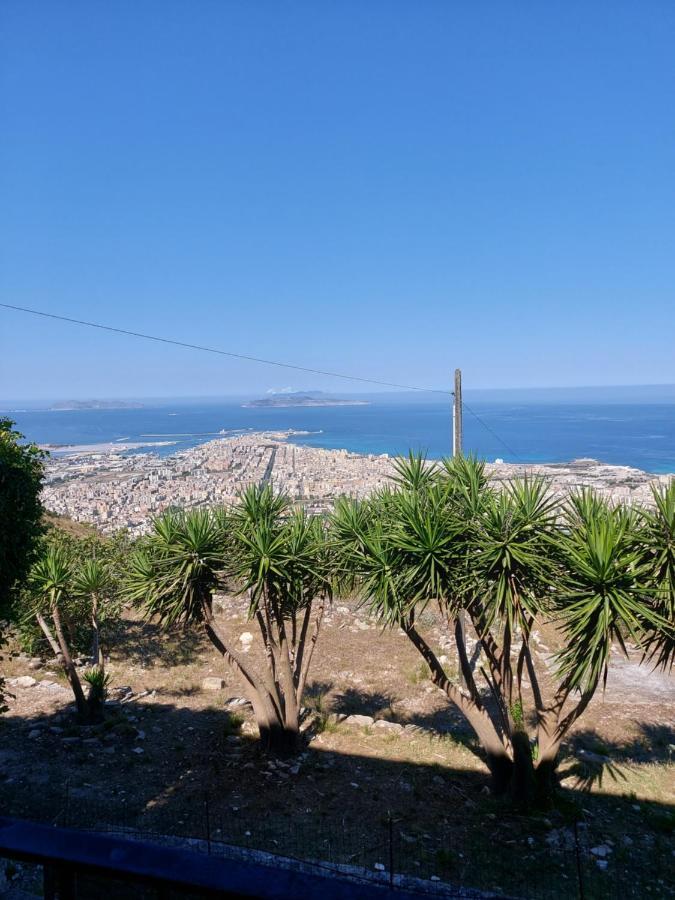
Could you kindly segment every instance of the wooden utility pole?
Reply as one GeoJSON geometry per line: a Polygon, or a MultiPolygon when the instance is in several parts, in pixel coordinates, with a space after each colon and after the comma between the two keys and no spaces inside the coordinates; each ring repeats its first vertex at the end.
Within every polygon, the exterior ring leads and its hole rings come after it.
{"type": "MultiPolygon", "coordinates": [[[[463,425],[462,418],[462,381],[461,370],[457,367],[454,374],[453,415],[453,457],[461,456],[462,450],[463,425]]],[[[465,646],[465,615],[464,610],[460,610],[458,614],[458,621],[461,634],[461,639],[465,646]]],[[[460,687],[467,688],[466,681],[460,662],[458,675],[460,687]]]]}
{"type": "Polygon", "coordinates": [[[462,378],[460,369],[456,369],[454,375],[453,415],[453,458],[462,454],[462,438],[463,434],[462,419],[462,378]]]}

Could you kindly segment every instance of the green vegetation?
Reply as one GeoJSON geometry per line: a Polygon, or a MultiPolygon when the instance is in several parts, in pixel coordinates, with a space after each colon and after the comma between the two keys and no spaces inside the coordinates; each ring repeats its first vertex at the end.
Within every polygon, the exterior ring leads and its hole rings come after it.
{"type": "Polygon", "coordinates": [[[293,509],[287,497],[275,495],[269,487],[253,487],[244,493],[238,506],[231,510],[170,512],[155,522],[152,534],[142,542],[131,559],[127,583],[127,598],[143,604],[148,616],[156,616],[167,626],[180,622],[187,626],[201,626],[220,655],[241,677],[248,698],[253,706],[263,746],[277,752],[291,752],[297,747],[301,701],[325,607],[331,593],[329,545],[321,519],[308,517],[302,509],[293,509]],[[213,593],[228,578],[233,579],[238,589],[249,598],[249,618],[257,624],[265,648],[266,666],[259,671],[245,658],[213,616],[213,593]]]}
{"type": "MultiPolygon", "coordinates": [[[[34,444],[21,444],[23,436],[13,428],[14,422],[7,418],[0,418],[0,521],[3,525],[0,529],[0,650],[4,642],[4,623],[11,616],[17,590],[24,582],[36,553],[37,546],[42,532],[42,507],[40,501],[40,491],[42,486],[44,453],[34,444]]],[[[0,714],[6,709],[4,701],[4,681],[0,675],[0,714]]]]}
{"type": "Polygon", "coordinates": [[[419,455],[397,464],[397,484],[362,502],[343,500],[337,505],[331,527],[340,554],[342,590],[357,591],[382,623],[402,628],[429,667],[432,681],[462,713],[481,742],[497,793],[511,792],[518,806],[547,801],[551,796],[561,742],[584,711],[606,675],[613,641],[624,647],[628,638],[661,666],[671,666],[675,649],[674,603],[675,565],[675,484],[654,493],[653,512],[612,505],[585,491],[561,507],[549,494],[544,483],[538,479],[515,482],[499,490],[488,485],[482,463],[461,457],[431,468],[419,455]],[[452,678],[418,628],[417,620],[429,603],[436,603],[452,627],[465,688],[452,678]],[[547,622],[557,627],[564,643],[557,656],[557,681],[548,697],[533,664],[534,632],[547,622]],[[469,618],[486,662],[476,674],[471,662],[462,616],[469,618]],[[477,684],[477,673],[487,683],[493,703],[487,703],[477,684]]]}
{"type": "Polygon", "coordinates": [[[115,619],[119,612],[117,585],[120,577],[120,541],[103,541],[96,538],[78,539],[53,531],[43,541],[40,555],[31,570],[22,605],[22,636],[26,644],[36,645],[36,633],[40,634],[53,653],[58,663],[62,665],[74,694],[79,718],[83,721],[91,721],[101,717],[108,683],[100,643],[101,626],[115,619]],[[90,652],[92,668],[83,677],[89,685],[89,694],[85,697],[73,655],[85,647],[90,652]]]}
{"type": "MultiPolygon", "coordinates": [[[[103,648],[116,623],[123,602],[139,605],[145,616],[171,628],[203,634],[239,678],[258,725],[262,749],[285,755],[300,747],[300,717],[307,679],[326,607],[335,593],[357,598],[383,626],[400,628],[418,653],[419,665],[402,673],[412,685],[430,679],[465,718],[479,742],[497,794],[507,795],[518,810],[551,803],[561,744],[606,679],[612,647],[632,645],[660,667],[672,666],[675,648],[675,482],[654,492],[652,508],[640,509],[612,504],[585,490],[562,503],[551,496],[542,480],[528,479],[497,488],[488,483],[482,463],[464,457],[433,465],[414,455],[398,463],[394,484],[365,500],[341,499],[330,517],[311,516],[268,486],[251,487],[228,509],[170,510],[154,522],[151,533],[132,544],[123,534],[110,539],[35,525],[30,553],[36,556],[19,596],[21,641],[31,651],[50,649],[72,687],[81,723],[101,719],[109,683],[103,648]],[[225,622],[214,614],[214,594],[227,588],[243,596],[265,652],[261,661],[247,655],[225,622]],[[425,630],[434,607],[453,633],[456,650],[449,661],[425,630]],[[542,627],[559,639],[553,670],[544,675],[534,660],[542,627]],[[85,652],[92,663],[84,674],[76,659],[85,652]]],[[[315,713],[314,733],[332,733],[336,725],[322,694],[303,701],[315,713]]],[[[242,722],[231,713],[223,726],[226,734],[236,735],[242,722]]]]}
{"type": "Polygon", "coordinates": [[[38,542],[43,531],[42,520],[43,512],[39,497],[42,484],[44,452],[33,444],[21,444],[22,435],[13,429],[13,422],[6,418],[0,418],[0,520],[4,523],[0,533],[0,619],[5,617],[16,594],[16,590],[25,580],[36,552],[38,542]]]}

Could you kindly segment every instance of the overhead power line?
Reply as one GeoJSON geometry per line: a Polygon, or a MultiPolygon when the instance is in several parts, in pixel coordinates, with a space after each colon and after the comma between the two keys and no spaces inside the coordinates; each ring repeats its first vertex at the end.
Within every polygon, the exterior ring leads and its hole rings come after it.
{"type": "Polygon", "coordinates": [[[499,442],[515,459],[521,461],[519,455],[501,438],[497,432],[488,425],[481,416],[480,416],[462,399],[462,406],[499,442]]]}
{"type": "MultiPolygon", "coordinates": [[[[159,343],[281,368],[341,379],[360,383],[411,391],[437,394],[453,397],[455,392],[442,389],[430,388],[392,382],[343,373],[317,369],[297,364],[283,362],[187,342],[75,318],[16,305],[4,303],[0,303],[0,307],[39,317],[55,320],[117,334],[134,337],[159,343]]],[[[519,459],[518,454],[462,399],[462,405],[514,458],[519,459]]]]}
{"type": "Polygon", "coordinates": [[[0,303],[0,307],[33,315],[110,332],[180,347],[277,367],[357,382],[419,392],[437,393],[452,397],[452,391],[396,383],[359,376],[313,368],[300,365],[257,357],[202,345],[195,344],[120,328],[10,304],[0,303]]]}

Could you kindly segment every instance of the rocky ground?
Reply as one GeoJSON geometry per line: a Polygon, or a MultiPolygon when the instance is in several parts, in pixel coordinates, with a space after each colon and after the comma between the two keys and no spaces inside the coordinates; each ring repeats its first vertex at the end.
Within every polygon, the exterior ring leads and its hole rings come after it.
{"type": "MultiPolygon", "coordinates": [[[[259,754],[250,709],[241,699],[241,686],[208,644],[195,634],[165,633],[128,612],[110,648],[111,697],[103,724],[85,729],[73,723],[71,693],[61,673],[47,662],[13,656],[4,668],[14,695],[0,725],[0,796],[5,813],[64,824],[205,838],[302,858],[328,859],[375,872],[389,864],[390,845],[394,848],[396,871],[489,888],[507,887],[517,896],[576,896],[573,819],[581,817],[577,832],[594,897],[615,896],[615,887],[630,875],[626,896],[674,896],[672,835],[675,792],[673,773],[675,679],[617,657],[605,693],[597,696],[567,745],[561,769],[564,804],[546,816],[526,819],[505,809],[489,792],[486,771],[468,729],[428,680],[418,655],[401,632],[380,630],[364,613],[347,604],[332,607],[319,641],[307,698],[306,747],[295,759],[276,761],[259,754]]],[[[253,657],[259,652],[240,600],[224,597],[218,614],[253,657]]],[[[452,642],[444,626],[429,613],[423,623],[432,642],[453,668],[452,642]]],[[[556,635],[538,634],[537,663],[545,679],[556,635]]]]}

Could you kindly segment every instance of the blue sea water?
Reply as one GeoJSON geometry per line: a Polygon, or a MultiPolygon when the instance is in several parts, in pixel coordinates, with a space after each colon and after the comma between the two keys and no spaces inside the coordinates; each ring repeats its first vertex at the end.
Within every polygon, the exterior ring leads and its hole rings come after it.
{"type": "MultiPolygon", "coordinates": [[[[451,422],[450,399],[435,402],[373,400],[369,405],[301,408],[243,408],[239,402],[189,401],[159,402],[137,409],[81,410],[12,410],[8,413],[28,439],[44,444],[87,444],[117,441],[141,442],[172,441],[169,446],[145,448],[165,455],[217,438],[220,431],[298,430],[311,433],[293,437],[298,443],[325,448],[344,448],[358,453],[399,454],[412,449],[426,451],[431,458],[451,453],[451,422]]],[[[492,461],[497,458],[513,462],[565,462],[582,457],[591,457],[606,463],[632,466],[656,473],[675,472],[675,402],[669,398],[664,402],[594,402],[472,401],[470,411],[464,413],[464,449],[492,461]]]]}

